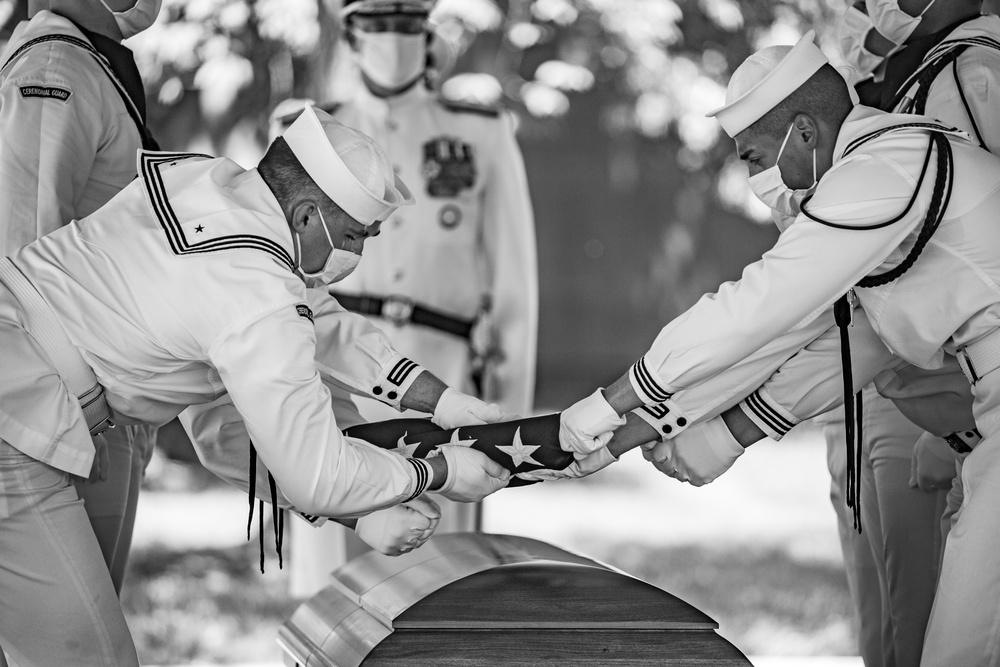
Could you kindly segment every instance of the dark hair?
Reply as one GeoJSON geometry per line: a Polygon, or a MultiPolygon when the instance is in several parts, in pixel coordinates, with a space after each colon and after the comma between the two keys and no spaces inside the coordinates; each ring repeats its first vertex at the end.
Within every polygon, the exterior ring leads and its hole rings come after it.
{"type": "Polygon", "coordinates": [[[332,202],[304,169],[284,139],[279,136],[274,139],[258,166],[259,173],[278,201],[282,204],[304,198],[313,198],[320,202],[332,202]]]}
{"type": "Polygon", "coordinates": [[[805,114],[818,121],[837,128],[851,110],[852,106],[847,81],[829,64],[825,64],[803,84],[762,117],[748,127],[745,131],[756,137],[783,134],[798,114],[805,114]]]}

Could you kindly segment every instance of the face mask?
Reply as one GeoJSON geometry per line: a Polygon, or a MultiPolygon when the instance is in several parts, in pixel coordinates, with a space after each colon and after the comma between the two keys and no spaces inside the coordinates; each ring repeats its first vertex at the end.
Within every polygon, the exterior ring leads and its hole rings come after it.
{"type": "Polygon", "coordinates": [[[778,163],[789,138],[794,125],[790,125],[778,153],[775,165],[749,178],[749,186],[759,200],[773,210],[784,216],[794,217],[798,215],[802,200],[814,190],[817,182],[816,159],[816,152],[813,148],[813,167],[814,183],[805,189],[795,190],[788,187],[783,180],[778,163]]]}
{"type": "Polygon", "coordinates": [[[865,42],[869,32],[875,28],[869,16],[856,7],[851,6],[845,15],[838,29],[838,37],[841,51],[845,60],[857,71],[859,79],[866,77],[874,71],[882,61],[882,57],[872,53],[865,48],[865,42]]]}
{"type": "Polygon", "coordinates": [[[919,24],[924,13],[933,5],[935,0],[931,0],[918,16],[911,16],[899,8],[898,0],[866,0],[866,7],[876,30],[886,38],[898,45],[904,44],[919,24]]]}
{"type": "Polygon", "coordinates": [[[426,63],[426,35],[422,34],[409,35],[390,32],[368,33],[361,31],[355,31],[356,43],[355,58],[362,72],[372,81],[382,87],[390,89],[396,89],[414,81],[424,72],[426,63]]]}
{"type": "Polygon", "coordinates": [[[123,38],[127,39],[141,32],[151,26],[158,16],[162,0],[137,0],[133,7],[127,10],[119,12],[112,10],[105,1],[100,1],[113,15],[123,38]]]}
{"type": "MultiPolygon", "coordinates": [[[[328,256],[324,266],[320,271],[308,273],[299,265],[298,272],[303,278],[306,286],[311,288],[326,286],[343,279],[352,273],[358,264],[361,256],[350,251],[336,248],[321,212],[318,211],[322,227],[332,250],[328,256]]],[[[294,233],[296,248],[301,263],[302,252],[301,247],[300,234],[294,233]]]]}

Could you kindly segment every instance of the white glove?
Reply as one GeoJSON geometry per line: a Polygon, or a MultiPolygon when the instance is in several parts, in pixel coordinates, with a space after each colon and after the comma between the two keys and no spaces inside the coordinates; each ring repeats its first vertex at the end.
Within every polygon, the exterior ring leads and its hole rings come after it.
{"type": "Polygon", "coordinates": [[[651,445],[643,445],[643,456],[659,470],[665,474],[681,481],[690,483],[694,486],[701,486],[711,482],[731,467],[737,458],[743,454],[745,449],[732,434],[720,415],[701,424],[689,428],[671,439],[651,445]]]}
{"type": "Polygon", "coordinates": [[[587,476],[604,468],[619,460],[613,456],[606,446],[583,458],[576,460],[566,468],[561,470],[547,469],[542,469],[516,474],[516,477],[530,481],[545,481],[580,478],[587,476]]]}
{"type": "Polygon", "coordinates": [[[405,503],[371,513],[358,519],[355,529],[357,536],[375,550],[389,556],[397,556],[419,547],[432,535],[437,526],[441,516],[440,508],[433,500],[420,496],[405,503]]]}
{"type": "Polygon", "coordinates": [[[922,491],[930,493],[951,488],[953,480],[957,473],[956,461],[959,455],[949,446],[945,440],[926,432],[920,436],[915,444],[911,460],[911,474],[909,482],[909,488],[918,488],[922,491]]]}
{"type": "Polygon", "coordinates": [[[446,430],[464,426],[492,423],[509,420],[517,417],[512,415],[506,415],[498,405],[492,403],[488,404],[475,397],[463,393],[448,387],[442,394],[437,403],[431,421],[438,426],[446,430]]]}
{"type": "Polygon", "coordinates": [[[470,447],[458,445],[440,445],[437,450],[444,456],[447,466],[447,478],[441,488],[430,491],[457,502],[476,502],[506,486],[510,478],[510,472],[483,453],[470,447]]]}
{"type": "Polygon", "coordinates": [[[561,448],[565,451],[574,452],[578,460],[608,444],[615,429],[625,424],[625,418],[619,416],[606,400],[601,389],[597,389],[593,394],[569,407],[561,413],[559,437],[561,448]]]}

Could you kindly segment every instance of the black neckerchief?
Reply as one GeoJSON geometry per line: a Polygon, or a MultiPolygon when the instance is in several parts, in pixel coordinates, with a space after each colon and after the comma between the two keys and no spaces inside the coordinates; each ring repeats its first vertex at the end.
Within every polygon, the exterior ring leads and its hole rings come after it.
{"type": "Polygon", "coordinates": [[[144,87],[132,51],[120,43],[103,35],[88,30],[78,25],[76,27],[80,30],[98,52],[106,58],[112,70],[121,82],[129,96],[135,105],[144,123],[146,122],[146,108],[144,87]]]}
{"type": "Polygon", "coordinates": [[[886,60],[886,64],[884,78],[881,89],[881,97],[878,107],[885,111],[892,111],[891,106],[898,90],[907,80],[922,64],[927,53],[943,41],[959,26],[969,21],[979,17],[978,13],[975,17],[966,17],[942,29],[931,34],[912,38],[899,50],[886,60]]]}

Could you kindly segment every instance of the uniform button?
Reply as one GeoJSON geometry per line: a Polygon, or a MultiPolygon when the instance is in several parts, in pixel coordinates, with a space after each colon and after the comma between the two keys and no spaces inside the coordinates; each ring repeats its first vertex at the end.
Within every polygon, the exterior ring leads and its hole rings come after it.
{"type": "Polygon", "coordinates": [[[387,128],[391,131],[394,131],[398,129],[398,122],[395,121],[390,119],[391,120],[387,120],[386,124],[387,128]]]}
{"type": "Polygon", "coordinates": [[[398,394],[394,391],[389,391],[386,395],[389,400],[394,400],[396,399],[398,394]]]}
{"type": "Polygon", "coordinates": [[[403,271],[398,271],[394,273],[393,278],[395,281],[399,281],[403,279],[404,275],[403,271]]]}
{"type": "Polygon", "coordinates": [[[677,425],[682,427],[686,425],[687,421],[686,418],[681,417],[677,419],[677,425]]]}
{"type": "Polygon", "coordinates": [[[372,393],[377,396],[381,394],[383,390],[380,386],[376,386],[372,389],[372,393]]]}
{"type": "Polygon", "coordinates": [[[668,425],[664,425],[662,428],[662,431],[667,434],[671,433],[672,431],[672,426],[668,425]]]}
{"type": "Polygon", "coordinates": [[[402,226],[403,220],[401,217],[398,217],[393,219],[393,223],[394,227],[398,228],[398,227],[402,226]]]}

